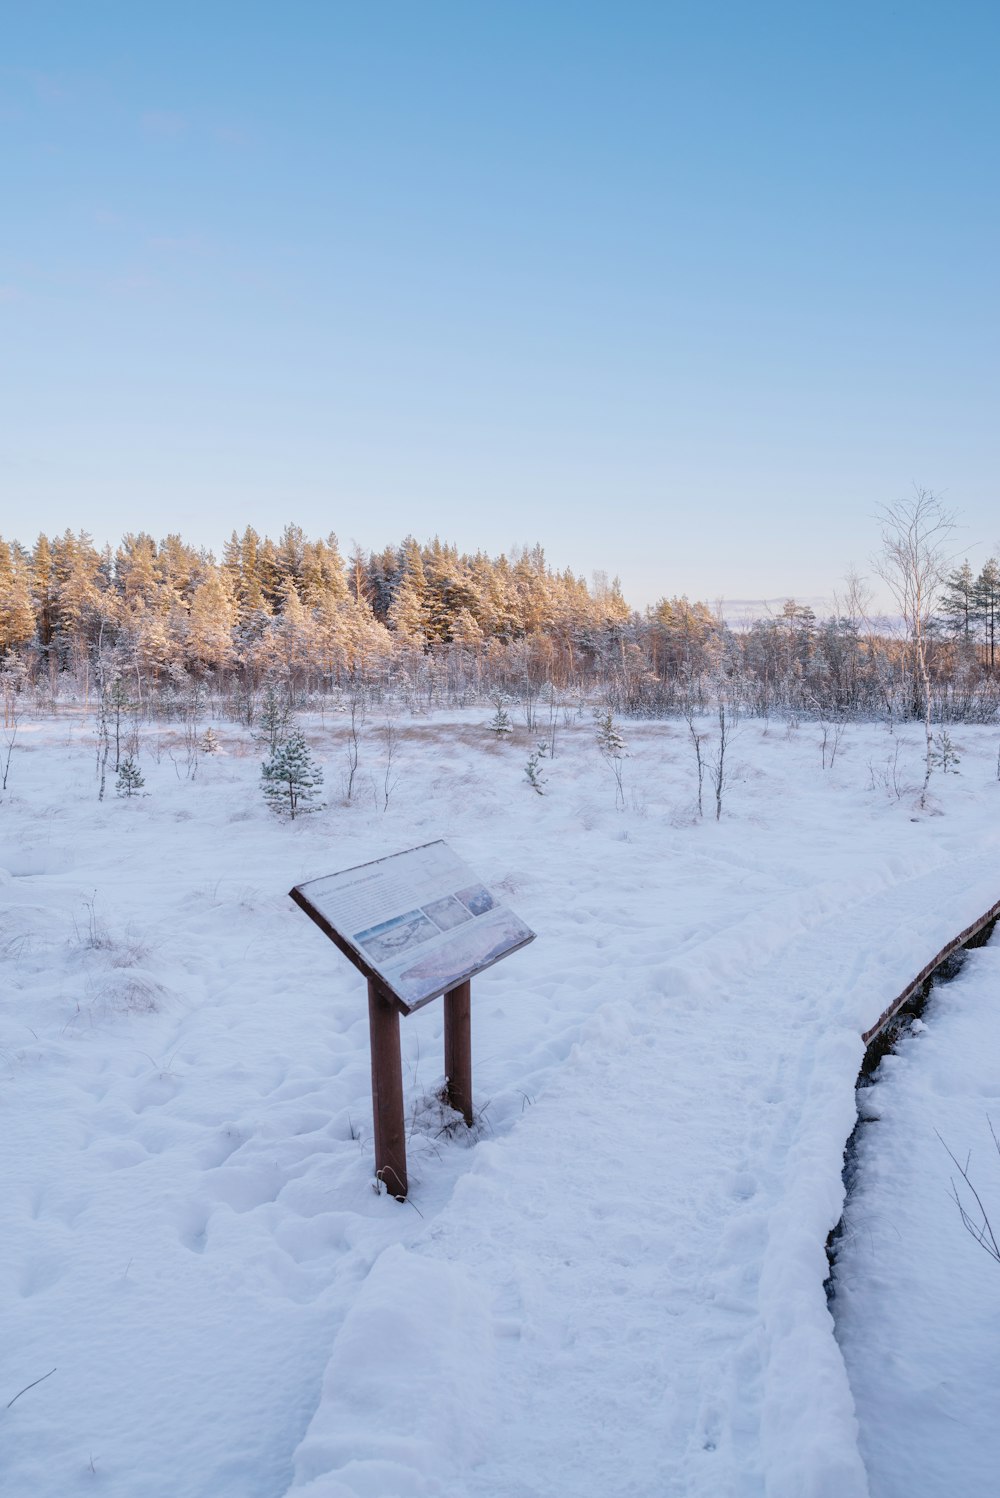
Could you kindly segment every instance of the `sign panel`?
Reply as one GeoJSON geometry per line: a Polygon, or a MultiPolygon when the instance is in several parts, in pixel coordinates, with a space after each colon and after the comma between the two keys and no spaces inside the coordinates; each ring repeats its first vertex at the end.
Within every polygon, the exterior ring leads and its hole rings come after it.
{"type": "Polygon", "coordinates": [[[409,1012],[461,983],[533,940],[535,934],[507,907],[498,901],[442,840],[308,882],[291,890],[291,896],[363,972],[374,979],[409,1012]]]}

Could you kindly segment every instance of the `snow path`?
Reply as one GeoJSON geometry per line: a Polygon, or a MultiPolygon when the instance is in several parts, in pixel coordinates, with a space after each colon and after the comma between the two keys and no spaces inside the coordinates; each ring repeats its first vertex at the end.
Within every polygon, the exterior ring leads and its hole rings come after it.
{"type": "MultiPolygon", "coordinates": [[[[479,716],[409,725],[400,733],[399,786],[386,816],[361,798],[289,828],[260,806],[257,753],[241,730],[219,729],[227,751],[189,783],[145,745],[146,800],[95,803],[91,741],[64,718],[26,730],[0,823],[0,1217],[3,1323],[0,1406],[55,1366],[57,1373],[1,1411],[0,1493],[16,1498],[76,1498],[100,1485],[107,1498],[420,1498],[852,1497],[865,1493],[849,1390],[822,1291],[825,1235],[841,1213],[841,1148],[852,1126],[861,1032],[933,952],[997,898],[995,733],[962,731],[964,779],[946,782],[947,815],[911,821],[911,807],[872,793],[863,761],[886,755],[882,729],[850,730],[835,774],[821,775],[815,741],[743,725],[729,810],[721,823],[691,824],[688,749],[672,725],[629,726],[628,811],[619,814],[588,723],[564,730],[545,799],[523,785],[524,744],[485,741],[479,716]],[[373,1194],[365,986],[285,894],[304,879],[440,836],[502,892],[540,939],[475,981],[474,1079],[484,1138],[445,1137],[430,1098],[441,1078],[441,1005],[403,1022],[412,1200],[404,1206],[373,1194]]],[[[309,737],[333,780],[344,729],[314,722],[309,737]]]]}
{"type": "Polygon", "coordinates": [[[962,1162],[971,1151],[970,1172],[996,1230],[1000,1216],[1000,1165],[990,1136],[988,1119],[1000,1127],[1000,939],[970,953],[955,980],[935,988],[921,1027],[881,1063],[874,1085],[863,1093],[863,1115],[878,1121],[860,1130],[855,1188],[847,1207],[847,1231],[839,1248],[835,1280],[837,1333],[858,1402],[861,1448],[869,1471],[873,1498],[993,1498],[1000,1468],[1000,1430],[996,1418],[997,1313],[1000,1267],[966,1235],[948,1192],[959,1175],[937,1137],[938,1132],[962,1162]]]}

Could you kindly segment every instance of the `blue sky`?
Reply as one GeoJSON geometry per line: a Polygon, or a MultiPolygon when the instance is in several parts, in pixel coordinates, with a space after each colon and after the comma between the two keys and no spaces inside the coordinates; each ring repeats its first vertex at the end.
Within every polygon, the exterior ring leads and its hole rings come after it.
{"type": "Polygon", "coordinates": [[[709,599],[828,595],[877,545],[876,508],[921,486],[942,493],[964,524],[954,548],[979,563],[1000,541],[998,505],[998,6],[972,3],[610,4],[388,0],[375,3],[33,4],[6,12],[0,85],[0,534],[31,540],[39,529],[88,528],[100,542],[139,528],[218,547],[235,526],[277,533],[287,520],[375,548],[411,532],[493,552],[540,540],[554,565],[620,574],[627,597],[639,606],[676,591],[709,599]]]}

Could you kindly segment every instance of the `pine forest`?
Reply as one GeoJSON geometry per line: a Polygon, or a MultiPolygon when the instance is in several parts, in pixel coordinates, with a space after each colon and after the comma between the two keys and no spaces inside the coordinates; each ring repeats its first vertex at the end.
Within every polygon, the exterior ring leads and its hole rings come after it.
{"type": "Polygon", "coordinates": [[[251,723],[266,691],[279,687],[288,703],[302,705],[331,693],[357,692],[414,705],[468,704],[501,692],[530,705],[542,693],[593,695],[625,715],[654,716],[722,703],[756,716],[785,711],[824,717],[920,718],[928,707],[940,721],[992,721],[998,712],[995,636],[1000,596],[1000,566],[991,558],[976,575],[967,562],[944,575],[924,631],[925,671],[914,659],[911,630],[874,616],[864,586],[851,579],[833,614],[823,619],[794,600],[752,621],[726,620],[720,607],[667,595],[642,613],[630,608],[616,580],[584,579],[553,567],[539,546],[509,556],[463,555],[454,545],[406,539],[381,551],[342,553],[335,535],[313,540],[292,524],[275,541],[248,528],[224,545],[221,560],[173,535],[126,534],[117,548],[97,549],[86,532],[39,537],[32,546],[0,538],[0,666],[6,695],[30,691],[39,700],[93,701],[125,681],[130,701],[148,712],[172,712],[211,698],[218,711],[251,723]]]}

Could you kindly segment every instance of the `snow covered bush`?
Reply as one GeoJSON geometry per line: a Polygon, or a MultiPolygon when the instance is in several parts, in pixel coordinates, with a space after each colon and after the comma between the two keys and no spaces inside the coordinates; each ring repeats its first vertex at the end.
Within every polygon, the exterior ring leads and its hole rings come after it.
{"type": "Polygon", "coordinates": [[[297,815],[321,809],[322,803],[317,800],[323,781],[323,772],[312,758],[301,729],[294,729],[285,740],[277,744],[269,760],[262,763],[262,788],[265,799],[273,811],[280,815],[288,815],[293,821],[297,815]]]}

